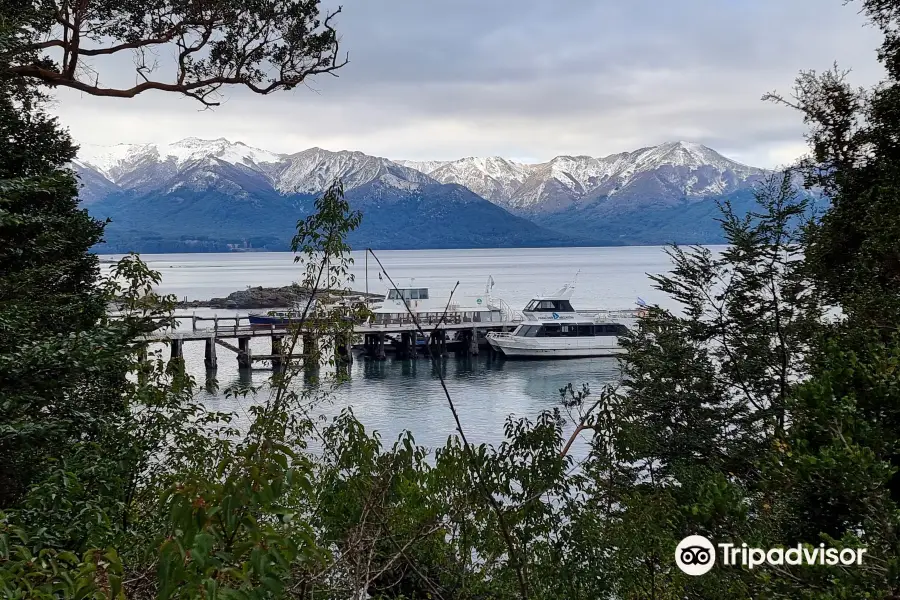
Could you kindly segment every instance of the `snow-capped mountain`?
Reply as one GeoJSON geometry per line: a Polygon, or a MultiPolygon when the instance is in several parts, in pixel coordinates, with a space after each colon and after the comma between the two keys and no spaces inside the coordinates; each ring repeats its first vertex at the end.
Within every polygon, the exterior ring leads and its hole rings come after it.
{"type": "Polygon", "coordinates": [[[241,164],[251,167],[280,162],[284,156],[248,146],[240,142],[233,143],[223,138],[212,140],[203,140],[196,138],[186,138],[171,144],[119,144],[111,146],[83,145],[79,148],[78,158],[81,163],[89,165],[114,182],[129,172],[150,161],[170,164],[176,170],[197,161],[214,159],[231,164],[241,164]]]}
{"type": "Polygon", "coordinates": [[[318,148],[313,148],[285,157],[281,168],[276,170],[273,182],[276,189],[283,192],[307,193],[314,194],[327,188],[333,181],[340,179],[346,189],[353,189],[377,181],[389,186],[409,190],[436,182],[432,178],[418,170],[403,166],[387,159],[367,155],[361,152],[340,151],[332,152],[318,148]]]}
{"type": "MultiPolygon", "coordinates": [[[[682,198],[699,198],[730,193],[761,177],[766,171],[732,161],[706,146],[689,142],[679,141],[598,158],[587,156],[558,156],[545,163],[527,165],[495,157],[483,158],[471,157],[443,164],[428,171],[429,163],[419,162],[427,174],[442,183],[458,183],[494,202],[520,213],[551,212],[566,208],[581,201],[626,194],[633,197],[643,192],[658,199],[660,194],[682,198]]],[[[411,166],[417,163],[406,161],[411,166]]]]}
{"type": "Polygon", "coordinates": [[[512,161],[499,157],[489,157],[485,158],[469,157],[445,163],[428,172],[429,176],[442,183],[455,183],[464,186],[481,196],[498,204],[504,204],[516,191],[528,177],[530,172],[530,166],[512,161]]]}
{"type": "Polygon", "coordinates": [[[122,144],[111,146],[82,146],[76,165],[82,169],[92,169],[91,180],[98,176],[123,189],[141,189],[163,184],[189,170],[206,182],[214,178],[210,171],[197,172],[198,167],[235,166],[245,173],[253,172],[267,180],[277,192],[317,194],[338,178],[348,190],[377,181],[390,187],[407,190],[434,183],[458,184],[495,203],[519,212],[541,212],[554,211],[580,201],[625,194],[633,196],[646,187],[648,194],[673,193],[682,198],[698,198],[729,193],[764,174],[764,170],[737,163],[702,145],[688,142],[673,142],[599,158],[587,156],[558,156],[544,163],[525,164],[498,157],[471,157],[450,161],[394,161],[354,151],[333,152],[316,147],[292,154],[281,154],[222,139],[210,140],[188,138],[169,144],[122,144]]]}
{"type": "Polygon", "coordinates": [[[112,220],[106,230],[104,252],[223,251],[237,244],[273,250],[287,250],[299,220],[312,212],[314,197],[339,179],[352,206],[365,214],[360,228],[350,234],[350,243],[357,247],[389,248],[542,246],[574,244],[574,239],[546,229],[514,215],[460,185],[439,183],[424,173],[389,160],[351,151],[331,152],[317,147],[290,155],[270,152],[235,142],[190,138],[171,144],[148,144],[82,148],[72,166],[81,180],[81,198],[91,215],[112,220]]]}
{"type": "MultiPolygon", "coordinates": [[[[338,179],[355,205],[365,211],[364,223],[379,223],[380,239],[395,239],[392,230],[411,215],[397,216],[400,209],[430,216],[408,226],[443,240],[431,244],[505,245],[509,243],[547,245],[555,237],[557,243],[665,243],[670,241],[711,243],[721,239],[714,199],[738,194],[747,207],[752,199],[751,188],[767,171],[740,164],[701,144],[679,141],[601,157],[560,155],[544,163],[526,164],[495,156],[427,161],[391,160],[354,151],[329,151],[317,147],[293,153],[273,152],[220,138],[213,141],[189,138],[168,144],[121,144],[113,146],[83,146],[72,166],[80,175],[83,202],[99,216],[114,216],[113,231],[121,231],[125,223],[135,231],[157,231],[151,213],[167,206],[176,220],[188,219],[178,231],[181,238],[216,222],[231,233],[256,227],[252,219],[266,219],[277,213],[279,227],[265,229],[283,243],[284,229],[293,227],[299,207],[338,179]],[[496,211],[482,214],[481,202],[495,205],[496,211]],[[460,230],[446,229],[452,220],[460,230]],[[518,237],[512,232],[516,228],[526,233],[518,237]]],[[[419,243],[406,232],[398,240],[419,243]]]]}

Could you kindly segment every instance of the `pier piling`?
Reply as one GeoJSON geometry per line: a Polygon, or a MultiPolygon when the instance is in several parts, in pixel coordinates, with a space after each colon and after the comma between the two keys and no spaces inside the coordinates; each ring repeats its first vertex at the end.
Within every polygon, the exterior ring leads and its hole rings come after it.
{"type": "Polygon", "coordinates": [[[352,363],[352,349],[351,334],[339,333],[335,335],[334,344],[335,362],[341,364],[347,364],[352,363]]]}
{"type": "Polygon", "coordinates": [[[252,364],[252,358],[250,346],[250,337],[238,337],[238,345],[239,351],[237,355],[238,365],[239,369],[249,369],[252,364]]]}
{"type": "Polygon", "coordinates": [[[385,333],[380,333],[377,335],[377,339],[375,351],[375,360],[386,360],[385,345],[385,333]]]}
{"type": "Polygon", "coordinates": [[[204,363],[207,370],[212,371],[217,369],[216,338],[208,338],[205,343],[205,356],[204,363]]]}
{"type": "Polygon", "coordinates": [[[170,360],[168,364],[169,371],[184,371],[183,344],[183,340],[175,338],[170,341],[170,360]]]}
{"type": "Polygon", "coordinates": [[[272,335],[271,340],[271,363],[273,370],[279,370],[284,367],[283,348],[283,337],[278,335],[272,335]]]}
{"type": "Polygon", "coordinates": [[[138,349],[137,356],[137,371],[138,381],[140,385],[145,385],[148,380],[148,373],[152,368],[148,360],[148,348],[146,344],[142,344],[138,349]]]}

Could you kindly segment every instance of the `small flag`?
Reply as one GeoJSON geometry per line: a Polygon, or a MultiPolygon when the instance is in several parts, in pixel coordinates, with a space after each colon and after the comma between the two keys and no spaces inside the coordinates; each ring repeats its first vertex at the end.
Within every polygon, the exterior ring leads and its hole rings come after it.
{"type": "Polygon", "coordinates": [[[640,306],[645,307],[648,305],[647,304],[642,298],[638,297],[636,303],[640,306]]]}
{"type": "Polygon", "coordinates": [[[382,281],[383,281],[383,278],[381,272],[379,272],[378,275],[379,280],[382,281]]]}
{"type": "Polygon", "coordinates": [[[491,290],[493,288],[495,283],[493,277],[489,275],[489,284],[491,290]]]}

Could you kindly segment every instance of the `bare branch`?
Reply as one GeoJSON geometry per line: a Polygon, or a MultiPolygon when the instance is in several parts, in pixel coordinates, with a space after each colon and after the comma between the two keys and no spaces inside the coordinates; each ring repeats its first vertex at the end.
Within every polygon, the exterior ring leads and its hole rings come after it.
{"type": "Polygon", "coordinates": [[[325,73],[336,75],[336,71],[348,63],[348,57],[342,54],[333,21],[343,10],[339,7],[319,18],[319,0],[262,0],[249,7],[232,0],[180,2],[164,0],[153,11],[128,2],[120,6],[113,0],[57,0],[58,4],[49,14],[38,12],[15,26],[25,34],[26,41],[0,52],[7,74],[31,79],[50,86],[71,88],[94,96],[130,98],[149,90],[181,93],[209,106],[220,105],[211,97],[224,86],[239,85],[263,95],[293,88],[312,76],[325,73]],[[145,63],[137,62],[134,67],[142,82],[132,87],[105,86],[98,83],[98,77],[86,77],[82,71],[86,58],[118,55],[122,52],[161,48],[173,45],[175,49],[171,77],[149,77],[145,63]],[[59,65],[48,53],[61,51],[59,65]]]}

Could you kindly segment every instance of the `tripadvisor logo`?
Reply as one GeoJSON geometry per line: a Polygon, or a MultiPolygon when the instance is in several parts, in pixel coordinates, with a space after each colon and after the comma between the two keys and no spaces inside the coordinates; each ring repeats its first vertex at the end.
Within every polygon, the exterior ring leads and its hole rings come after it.
{"type": "Polygon", "coordinates": [[[685,538],[677,545],[675,552],[675,563],[685,573],[692,576],[703,575],[712,569],[716,561],[716,546],[720,551],[722,564],[726,566],[741,566],[752,569],[761,565],[808,565],[837,566],[862,565],[863,555],[868,551],[863,548],[826,548],[823,543],[816,547],[806,546],[802,544],[789,548],[774,548],[766,550],[759,548],[751,548],[746,544],[720,543],[715,545],[708,539],[702,536],[693,535],[685,538]]]}
{"type": "Polygon", "coordinates": [[[680,569],[688,575],[697,576],[702,575],[711,570],[715,562],[715,549],[712,543],[706,537],[695,535],[684,538],[676,547],[675,556],[676,563],[680,569]]]}

